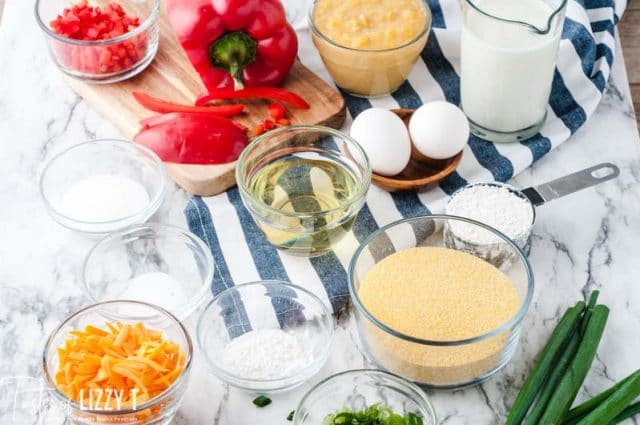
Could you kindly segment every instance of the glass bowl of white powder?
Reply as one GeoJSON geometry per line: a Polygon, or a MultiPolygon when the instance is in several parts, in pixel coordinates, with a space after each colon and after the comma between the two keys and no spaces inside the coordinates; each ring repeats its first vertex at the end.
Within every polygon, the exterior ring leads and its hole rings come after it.
{"type": "Polygon", "coordinates": [[[124,140],[103,139],[85,142],[71,147],[53,157],[45,166],[40,179],[40,192],[47,210],[54,220],[66,228],[88,234],[104,234],[119,230],[131,225],[146,222],[157,210],[163,202],[166,174],[164,165],[155,153],[143,146],[124,140]]]}
{"type": "Polygon", "coordinates": [[[277,281],[258,281],[228,288],[217,295],[202,313],[197,326],[197,337],[199,346],[213,374],[227,384],[255,393],[270,393],[287,391],[305,382],[320,370],[328,358],[333,334],[333,320],[330,312],[322,300],[306,289],[289,283],[277,281]]]}
{"type": "Polygon", "coordinates": [[[129,227],[124,230],[110,234],[98,242],[89,252],[83,265],[82,278],[87,295],[95,303],[114,300],[127,300],[140,301],[159,306],[170,312],[180,320],[184,320],[201,305],[211,298],[210,288],[213,280],[214,266],[212,254],[206,244],[197,236],[187,230],[178,227],[156,223],[147,223],[129,227]]]}

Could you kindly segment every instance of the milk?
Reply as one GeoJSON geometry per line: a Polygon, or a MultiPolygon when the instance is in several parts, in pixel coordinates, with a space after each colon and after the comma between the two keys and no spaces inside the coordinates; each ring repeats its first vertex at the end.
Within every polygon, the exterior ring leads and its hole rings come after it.
{"type": "MultiPolygon", "coordinates": [[[[461,41],[461,101],[463,109],[473,126],[498,133],[527,133],[527,137],[535,134],[544,119],[551,88],[561,32],[562,15],[555,19],[549,32],[545,34],[537,34],[528,26],[511,23],[488,17],[466,3],[461,41]],[[529,132],[523,131],[529,127],[529,132]]],[[[472,0],[476,7],[489,14],[504,19],[522,21],[544,30],[554,10],[541,0],[472,0]]],[[[493,141],[514,141],[522,138],[515,135],[497,135],[493,141]]]]}

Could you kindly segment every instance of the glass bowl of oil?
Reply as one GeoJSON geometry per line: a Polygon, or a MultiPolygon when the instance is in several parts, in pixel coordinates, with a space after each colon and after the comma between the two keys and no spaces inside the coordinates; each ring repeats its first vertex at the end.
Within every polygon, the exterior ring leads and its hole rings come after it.
{"type": "Polygon", "coordinates": [[[298,256],[318,256],[324,254],[348,232],[364,202],[371,181],[371,168],[365,152],[355,140],[340,131],[320,126],[291,126],[271,131],[253,141],[240,156],[236,170],[236,178],[243,202],[270,243],[284,252],[298,256]]]}

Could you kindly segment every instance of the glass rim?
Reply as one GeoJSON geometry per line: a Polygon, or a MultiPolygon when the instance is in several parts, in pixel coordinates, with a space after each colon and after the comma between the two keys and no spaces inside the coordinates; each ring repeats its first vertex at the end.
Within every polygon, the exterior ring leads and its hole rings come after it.
{"type": "Polygon", "coordinates": [[[128,32],[114,38],[103,40],[79,40],[66,37],[56,33],[44,23],[40,14],[39,7],[41,3],[48,0],[36,0],[34,9],[36,21],[42,30],[49,36],[63,43],[89,47],[92,46],[106,46],[129,40],[130,39],[149,29],[153,25],[157,22],[160,12],[160,6],[161,0],[153,0],[153,5],[148,15],[139,26],[128,32]]]}
{"type": "MultiPolygon", "coordinates": [[[[383,379],[391,380],[400,385],[411,390],[419,396],[420,400],[410,399],[430,414],[431,425],[436,425],[439,423],[435,409],[423,389],[416,384],[399,375],[385,370],[377,369],[351,369],[333,374],[321,380],[305,393],[296,407],[293,420],[294,424],[296,423],[296,413],[300,411],[311,396],[320,388],[335,380],[345,377],[363,375],[375,375],[383,377],[383,379]]],[[[402,393],[405,397],[410,398],[406,394],[402,393]]]]}
{"type": "Polygon", "coordinates": [[[132,300],[112,300],[89,305],[79,310],[65,318],[51,333],[46,341],[43,353],[41,366],[45,380],[53,390],[54,395],[60,400],[66,403],[74,409],[79,410],[86,414],[93,414],[103,416],[119,416],[138,412],[153,407],[173,394],[179,388],[181,383],[186,380],[192,365],[193,357],[193,344],[190,336],[187,330],[181,321],[168,311],[156,305],[145,302],[132,300]],[[186,343],[186,362],[180,374],[169,387],[161,393],[139,405],[134,408],[115,410],[93,409],[88,409],[83,406],[63,393],[52,379],[48,362],[47,357],[54,339],[70,321],[77,318],[91,310],[110,304],[123,304],[121,303],[134,304],[138,304],[156,311],[162,316],[170,321],[173,325],[177,325],[180,332],[186,343]]]}
{"type": "Polygon", "coordinates": [[[200,349],[204,355],[205,361],[211,370],[225,382],[246,388],[253,383],[264,384],[278,385],[280,386],[266,391],[274,391],[294,385],[298,383],[297,377],[306,376],[305,372],[321,368],[328,358],[335,330],[331,313],[325,304],[319,297],[309,290],[301,286],[288,282],[280,280],[257,280],[228,287],[215,296],[204,308],[198,318],[196,329],[196,338],[200,349]],[[209,355],[203,353],[207,352],[203,343],[204,335],[204,320],[217,301],[224,296],[238,292],[245,288],[263,286],[278,287],[297,290],[311,297],[311,299],[321,307],[322,313],[327,319],[329,325],[326,332],[323,333],[328,341],[323,351],[309,364],[293,375],[288,377],[272,379],[248,379],[228,372],[211,360],[209,355]]]}
{"type": "Polygon", "coordinates": [[[379,329],[393,336],[406,341],[423,345],[440,346],[448,347],[453,346],[460,346],[482,341],[501,334],[513,326],[521,322],[526,314],[532,301],[535,286],[532,268],[525,254],[511,239],[493,227],[468,218],[443,214],[436,214],[399,219],[380,228],[371,234],[359,245],[351,259],[348,270],[348,286],[351,298],[357,309],[371,322],[379,329]],[[396,330],[377,319],[363,304],[355,287],[355,268],[362,253],[372,240],[390,229],[399,225],[420,221],[427,219],[445,221],[449,220],[460,221],[475,225],[495,234],[514,250],[524,267],[527,275],[527,290],[526,295],[521,301],[519,309],[511,318],[492,330],[476,336],[457,340],[432,340],[415,337],[396,330]]]}
{"type": "Polygon", "coordinates": [[[314,0],[313,6],[310,9],[308,16],[309,27],[314,34],[316,34],[325,41],[335,47],[356,52],[365,53],[374,53],[391,52],[408,47],[416,43],[426,35],[428,35],[431,29],[433,19],[431,10],[426,2],[419,2],[423,7],[425,14],[425,24],[417,36],[416,36],[409,41],[399,46],[390,48],[378,49],[360,49],[347,46],[338,43],[332,40],[327,36],[316,26],[314,14],[316,5],[320,0],[314,0]]]}
{"type": "Polygon", "coordinates": [[[565,7],[568,3],[568,0],[562,0],[559,6],[553,10],[548,19],[546,25],[546,27],[542,29],[536,26],[524,21],[508,19],[499,17],[485,11],[476,4],[476,0],[463,0],[471,6],[475,10],[483,15],[493,19],[508,23],[513,24],[524,26],[530,29],[534,32],[540,35],[544,35],[548,34],[551,30],[552,21],[563,11],[565,7]]]}
{"type": "MultiPolygon", "coordinates": [[[[272,214],[289,217],[302,219],[319,217],[339,211],[358,202],[366,195],[371,183],[371,177],[372,171],[370,162],[366,153],[360,144],[348,134],[329,127],[316,125],[293,125],[286,127],[282,127],[268,132],[254,139],[242,152],[237,161],[237,165],[235,173],[236,181],[241,193],[245,195],[253,203],[255,203],[272,214]],[[305,131],[324,132],[341,139],[349,146],[354,148],[363,159],[364,164],[357,164],[363,167],[362,177],[358,179],[358,190],[341,203],[341,205],[337,207],[316,212],[310,212],[302,213],[282,211],[271,206],[253,196],[249,191],[247,186],[246,169],[247,155],[261,143],[269,138],[283,133],[299,131],[305,131]]],[[[345,156],[341,151],[339,156],[345,156]]]]}
{"type": "MultiPolygon", "coordinates": [[[[186,304],[179,309],[180,313],[175,313],[179,320],[184,320],[200,305],[207,293],[210,287],[210,283],[213,279],[215,270],[215,266],[213,256],[210,250],[204,241],[191,231],[174,225],[152,222],[134,225],[129,226],[121,230],[110,233],[105,236],[92,246],[86,255],[82,264],[82,273],[81,277],[85,292],[90,301],[96,304],[109,301],[117,301],[116,299],[108,300],[101,300],[97,298],[89,287],[89,281],[87,277],[89,266],[89,262],[93,257],[97,250],[106,246],[120,238],[125,238],[139,231],[150,230],[155,236],[161,232],[171,232],[172,239],[176,235],[187,238],[196,245],[205,258],[206,262],[206,272],[199,289],[191,296],[186,304]]],[[[139,320],[146,320],[150,317],[135,317],[139,320]]],[[[145,300],[140,302],[147,303],[145,300]]]]}
{"type": "MultiPolygon", "coordinates": [[[[166,184],[167,174],[164,164],[155,152],[143,145],[133,142],[121,139],[113,139],[105,138],[86,141],[71,146],[56,154],[45,163],[44,167],[39,180],[39,189],[41,197],[47,209],[57,215],[68,221],[82,226],[95,227],[126,222],[141,216],[145,216],[159,208],[164,197],[164,192],[166,184]],[[115,219],[103,221],[91,221],[79,220],[61,213],[53,205],[51,201],[47,196],[44,189],[46,177],[52,166],[64,156],[75,150],[84,148],[94,144],[98,144],[132,148],[138,152],[135,155],[142,153],[147,155],[160,175],[159,182],[159,188],[150,199],[148,204],[142,209],[126,216],[115,219]]],[[[82,229],[81,231],[85,233],[97,233],[102,234],[110,232],[102,230],[96,231],[82,229]]],[[[73,230],[79,230],[74,227],[73,230]]]]}

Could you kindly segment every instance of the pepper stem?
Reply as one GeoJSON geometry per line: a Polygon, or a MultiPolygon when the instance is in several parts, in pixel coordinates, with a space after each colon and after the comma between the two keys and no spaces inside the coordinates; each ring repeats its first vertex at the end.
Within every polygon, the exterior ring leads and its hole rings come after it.
{"type": "Polygon", "coordinates": [[[257,49],[257,42],[243,31],[228,32],[222,36],[209,46],[209,57],[211,64],[215,67],[221,68],[230,73],[234,81],[234,89],[237,90],[244,88],[243,79],[243,74],[244,68],[255,60],[257,49]]]}

